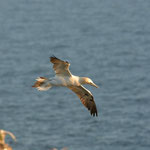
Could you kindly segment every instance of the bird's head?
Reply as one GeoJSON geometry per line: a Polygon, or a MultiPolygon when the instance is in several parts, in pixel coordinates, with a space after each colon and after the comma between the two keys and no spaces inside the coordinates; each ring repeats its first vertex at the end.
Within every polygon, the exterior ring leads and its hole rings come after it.
{"type": "Polygon", "coordinates": [[[81,77],[81,84],[90,84],[90,85],[95,87],[98,88],[98,87],[90,78],[86,77],[81,77]]]}

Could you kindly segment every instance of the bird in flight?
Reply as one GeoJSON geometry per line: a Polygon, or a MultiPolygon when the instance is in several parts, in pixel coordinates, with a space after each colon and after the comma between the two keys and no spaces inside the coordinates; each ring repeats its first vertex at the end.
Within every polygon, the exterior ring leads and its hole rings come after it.
{"type": "Polygon", "coordinates": [[[5,136],[7,135],[11,136],[14,141],[16,141],[16,138],[13,133],[0,129],[0,143],[5,144],[5,136]]]}
{"type": "Polygon", "coordinates": [[[89,78],[87,77],[81,77],[73,75],[71,73],[69,69],[70,63],[66,61],[61,60],[54,56],[52,56],[50,57],[50,61],[53,65],[53,68],[55,72],[56,75],[55,76],[51,78],[39,77],[35,80],[37,80],[33,86],[32,87],[36,88],[40,91],[45,91],[54,86],[61,86],[66,87],[73,91],[79,98],[84,106],[89,110],[92,116],[98,116],[98,114],[96,106],[92,93],[83,86],[83,84],[88,84],[97,88],[99,87],[89,78]]]}
{"type": "Polygon", "coordinates": [[[5,143],[5,139],[6,135],[12,136],[11,137],[15,142],[16,140],[16,138],[13,133],[0,129],[0,150],[12,150],[12,147],[5,143]]]}

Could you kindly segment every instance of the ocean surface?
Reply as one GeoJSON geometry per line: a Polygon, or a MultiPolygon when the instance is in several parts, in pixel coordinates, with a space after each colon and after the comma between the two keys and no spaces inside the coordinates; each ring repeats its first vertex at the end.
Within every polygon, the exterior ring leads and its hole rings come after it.
{"type": "Polygon", "coordinates": [[[150,0],[83,0],[1,0],[0,3],[0,128],[14,133],[17,139],[15,144],[9,136],[5,139],[13,148],[13,150],[50,150],[54,147],[60,149],[67,146],[69,150],[150,150],[150,0]],[[38,76],[53,77],[54,73],[52,65],[49,61],[50,55],[54,55],[61,59],[71,62],[70,70],[75,75],[90,77],[100,88],[98,89],[89,86],[85,86],[93,93],[97,107],[99,115],[98,117],[92,117],[87,109],[84,108],[77,96],[71,91],[66,88],[59,87],[53,88],[48,91],[41,92],[31,87],[38,76]]]}

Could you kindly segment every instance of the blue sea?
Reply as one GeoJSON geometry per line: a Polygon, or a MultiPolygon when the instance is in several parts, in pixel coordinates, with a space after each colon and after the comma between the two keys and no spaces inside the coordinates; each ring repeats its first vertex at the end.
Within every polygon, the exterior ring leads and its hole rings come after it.
{"type": "Polygon", "coordinates": [[[0,128],[11,132],[17,137],[17,143],[13,142],[11,138],[7,135],[6,142],[13,147],[13,150],[50,150],[54,147],[59,149],[66,147],[70,150],[150,150],[150,0],[83,0],[1,0],[0,3],[0,128]],[[81,103],[77,96],[71,91],[66,88],[61,87],[53,88],[47,91],[42,92],[32,88],[32,86],[38,76],[51,77],[55,75],[52,65],[49,61],[50,55],[54,55],[63,60],[70,62],[70,69],[73,75],[90,77],[100,88],[86,86],[93,94],[98,110],[98,117],[92,117],[87,109],[81,103]]]}

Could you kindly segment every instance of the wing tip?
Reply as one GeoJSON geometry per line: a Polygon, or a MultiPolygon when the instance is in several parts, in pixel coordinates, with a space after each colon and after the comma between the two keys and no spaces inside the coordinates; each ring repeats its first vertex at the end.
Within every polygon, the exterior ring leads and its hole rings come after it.
{"type": "Polygon", "coordinates": [[[97,111],[95,112],[91,112],[91,116],[96,117],[98,117],[98,115],[97,111]]]}
{"type": "Polygon", "coordinates": [[[98,114],[96,106],[95,108],[90,110],[91,115],[94,117],[96,116],[97,118],[98,114]]]}
{"type": "Polygon", "coordinates": [[[54,55],[52,55],[48,58],[56,58],[56,56],[54,55]]]}
{"type": "Polygon", "coordinates": [[[61,63],[64,63],[70,66],[70,63],[68,61],[64,61],[58,58],[55,55],[53,55],[49,57],[50,58],[50,62],[52,62],[52,63],[58,63],[61,62],[61,63]],[[58,61],[60,61],[58,62],[58,61]]]}
{"type": "Polygon", "coordinates": [[[50,58],[50,62],[52,62],[52,63],[56,60],[60,60],[54,55],[52,55],[48,58],[50,58]]]}

